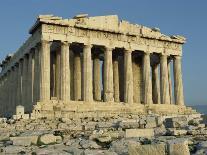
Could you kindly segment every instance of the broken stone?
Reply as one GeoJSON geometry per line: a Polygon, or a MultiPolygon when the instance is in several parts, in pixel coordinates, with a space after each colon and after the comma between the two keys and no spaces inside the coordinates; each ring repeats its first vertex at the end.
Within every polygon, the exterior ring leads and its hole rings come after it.
{"type": "Polygon", "coordinates": [[[125,134],[126,138],[135,137],[153,137],[154,135],[154,130],[152,129],[126,129],[126,136],[125,134]]]}
{"type": "Polygon", "coordinates": [[[132,155],[166,155],[165,150],[165,144],[161,144],[147,145],[139,145],[131,144],[133,145],[129,145],[129,154],[132,155]]]}
{"type": "Polygon", "coordinates": [[[175,139],[167,142],[168,150],[169,154],[172,155],[190,155],[189,149],[188,146],[188,142],[187,140],[182,138],[177,138],[179,139],[175,139]]]}
{"type": "Polygon", "coordinates": [[[26,136],[24,137],[10,137],[10,139],[13,143],[13,145],[20,146],[29,146],[33,144],[36,145],[37,144],[38,136],[26,136]]]}
{"type": "Polygon", "coordinates": [[[52,134],[45,134],[41,136],[40,137],[38,143],[41,145],[47,145],[61,142],[62,141],[62,137],[60,136],[55,136],[52,134]]]}

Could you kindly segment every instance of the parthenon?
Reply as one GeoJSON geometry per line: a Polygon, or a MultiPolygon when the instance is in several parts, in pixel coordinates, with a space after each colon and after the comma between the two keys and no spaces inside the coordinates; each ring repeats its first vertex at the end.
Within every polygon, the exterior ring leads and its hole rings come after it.
{"type": "Polygon", "coordinates": [[[51,15],[39,15],[35,23],[29,31],[31,35],[21,47],[14,54],[10,54],[1,62],[0,85],[0,114],[8,116],[14,114],[16,106],[21,105],[25,107],[25,111],[29,113],[34,117],[60,117],[64,116],[71,117],[75,114],[87,116],[88,115],[110,115],[116,113],[147,113],[151,111],[157,113],[187,113],[192,110],[184,105],[184,101],[181,63],[182,59],[182,46],[185,42],[185,38],[181,36],[177,35],[168,36],[161,33],[159,28],[150,28],[136,24],[132,24],[123,20],[119,21],[118,16],[114,15],[90,17],[86,14],[80,14],[71,19],[63,19],[59,17],[51,15]]]}

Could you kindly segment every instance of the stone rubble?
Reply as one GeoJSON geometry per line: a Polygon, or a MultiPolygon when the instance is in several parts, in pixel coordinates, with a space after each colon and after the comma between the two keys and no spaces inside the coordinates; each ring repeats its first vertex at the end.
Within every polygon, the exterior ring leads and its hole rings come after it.
{"type": "Polygon", "coordinates": [[[178,116],[162,116],[150,114],[152,115],[129,116],[131,117],[126,116],[102,118],[92,118],[72,119],[64,118],[51,120],[44,118],[35,120],[31,119],[15,119],[17,120],[0,118],[0,154],[34,154],[38,155],[45,154],[88,155],[140,155],[138,154],[155,155],[173,155],[177,154],[182,155],[187,155],[191,154],[196,155],[207,154],[207,129],[204,122],[201,118],[201,116],[183,115],[178,116]]]}

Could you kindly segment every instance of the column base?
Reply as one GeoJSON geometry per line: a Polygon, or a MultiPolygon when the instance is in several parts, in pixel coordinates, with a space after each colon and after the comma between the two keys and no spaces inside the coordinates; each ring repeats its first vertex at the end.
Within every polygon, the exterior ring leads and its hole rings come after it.
{"type": "Polygon", "coordinates": [[[31,114],[31,118],[35,119],[38,118],[50,118],[50,119],[66,117],[64,118],[70,118],[99,117],[110,117],[128,115],[140,115],[140,114],[144,115],[151,114],[168,115],[172,115],[193,114],[197,113],[196,111],[189,107],[184,106],[160,104],[156,104],[146,105],[135,103],[131,104],[110,102],[91,102],[75,101],[71,101],[65,102],[61,101],[51,100],[52,101],[43,102],[39,102],[35,105],[34,106],[33,112],[31,114]]]}

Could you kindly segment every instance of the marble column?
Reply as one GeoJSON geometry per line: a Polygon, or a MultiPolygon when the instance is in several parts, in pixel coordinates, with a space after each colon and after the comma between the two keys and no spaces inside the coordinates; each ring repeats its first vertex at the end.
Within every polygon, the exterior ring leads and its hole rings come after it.
{"type": "Polygon", "coordinates": [[[15,66],[13,66],[11,70],[12,74],[11,85],[11,93],[10,91],[11,95],[11,108],[12,110],[11,111],[13,115],[15,111],[14,112],[15,106],[15,95],[16,89],[15,91],[16,87],[16,81],[17,77],[16,79],[16,73],[15,66]]]}
{"type": "Polygon", "coordinates": [[[183,88],[182,76],[181,61],[181,56],[174,56],[174,88],[175,100],[175,104],[178,105],[184,105],[184,101],[183,88]]]}
{"type": "Polygon", "coordinates": [[[172,91],[172,86],[171,73],[171,61],[172,60],[168,59],[168,65],[167,63],[168,67],[168,74],[169,88],[169,94],[170,100],[170,104],[173,104],[172,91]]]}
{"type": "Polygon", "coordinates": [[[82,81],[81,83],[82,77],[81,78],[82,74],[81,68],[82,66],[81,64],[81,60],[80,51],[78,51],[74,53],[74,75],[73,73],[74,77],[73,75],[74,79],[74,90],[73,88],[74,94],[74,100],[77,101],[81,100],[82,99],[81,95],[82,87],[82,81]]]}
{"type": "Polygon", "coordinates": [[[39,96],[40,82],[40,71],[39,66],[40,68],[40,62],[39,51],[40,47],[38,45],[36,48],[35,46],[34,57],[34,80],[33,95],[33,102],[38,102],[39,100],[40,94],[39,96]]]}
{"type": "Polygon", "coordinates": [[[27,93],[28,97],[27,95],[28,100],[27,98],[28,104],[27,102],[28,106],[26,107],[29,107],[25,110],[31,111],[33,107],[32,107],[34,99],[33,93],[34,79],[34,56],[35,52],[34,54],[35,50],[33,49],[32,49],[29,54],[28,61],[28,85],[27,89],[28,95],[27,93]]]}
{"type": "Polygon", "coordinates": [[[120,102],[120,97],[119,94],[120,96],[119,92],[120,94],[119,85],[119,66],[118,59],[118,55],[115,55],[113,61],[113,77],[114,91],[114,101],[116,102],[120,102]]]}
{"type": "Polygon", "coordinates": [[[114,101],[114,97],[113,94],[114,96],[113,83],[113,73],[112,56],[112,48],[110,48],[106,47],[104,53],[104,79],[103,77],[104,83],[104,101],[107,102],[112,102],[114,101]]]}
{"type": "Polygon", "coordinates": [[[68,101],[70,100],[70,76],[69,55],[69,43],[67,42],[61,42],[61,54],[60,59],[61,59],[60,63],[61,75],[61,90],[60,94],[61,100],[68,101]]]}
{"type": "Polygon", "coordinates": [[[156,104],[160,104],[160,87],[159,72],[159,64],[156,64],[152,66],[152,95],[153,103],[156,104]]]}
{"type": "Polygon", "coordinates": [[[167,55],[161,55],[160,64],[160,69],[161,85],[161,103],[164,104],[170,104],[169,89],[169,83],[168,72],[167,59],[167,55]]]}
{"type": "Polygon", "coordinates": [[[124,102],[127,103],[133,103],[133,79],[132,64],[132,55],[131,51],[125,50],[124,53],[124,102]]]}
{"type": "Polygon", "coordinates": [[[61,74],[60,76],[61,72],[61,63],[60,65],[61,61],[61,53],[58,49],[57,51],[54,52],[56,52],[55,65],[55,98],[56,96],[58,100],[59,99],[61,98],[60,94],[61,92],[60,88],[61,90],[61,74]]]}
{"type": "Polygon", "coordinates": [[[101,101],[101,72],[99,54],[94,54],[93,65],[93,88],[94,100],[97,101],[101,101]]]}
{"type": "Polygon", "coordinates": [[[7,97],[7,100],[5,108],[7,109],[7,112],[8,116],[11,116],[11,109],[12,111],[11,106],[11,76],[12,78],[11,74],[11,70],[8,70],[7,73],[7,85],[6,89],[7,95],[6,93],[7,97]]]}
{"type": "Polygon", "coordinates": [[[22,105],[22,97],[21,99],[22,95],[22,72],[23,64],[23,60],[21,60],[23,59],[19,60],[18,67],[18,71],[17,86],[17,105],[22,105]]]}
{"type": "Polygon", "coordinates": [[[93,100],[92,85],[92,68],[91,51],[91,45],[84,45],[83,52],[83,76],[82,74],[83,78],[83,100],[89,102],[93,100]]]}
{"type": "Polygon", "coordinates": [[[14,87],[13,102],[13,109],[14,107],[13,112],[15,112],[16,107],[18,104],[17,99],[18,101],[17,97],[18,91],[18,64],[15,64],[14,69],[14,78],[13,76],[14,83],[14,87]]]}
{"type": "Polygon", "coordinates": [[[143,90],[144,90],[143,92],[144,104],[152,104],[152,83],[150,73],[151,73],[150,69],[151,71],[150,62],[150,53],[144,53],[143,60],[143,90]]]}
{"type": "Polygon", "coordinates": [[[28,91],[27,86],[28,88],[28,84],[27,80],[28,82],[28,76],[27,78],[28,74],[28,55],[25,55],[23,59],[23,63],[22,76],[22,98],[21,96],[22,100],[22,104],[25,108],[26,112],[28,108],[28,95],[27,97],[28,92],[26,91],[28,91]]]}
{"type": "Polygon", "coordinates": [[[40,101],[46,101],[50,100],[50,43],[48,41],[44,40],[42,40],[41,43],[41,47],[39,53],[40,51],[40,101]]]}

